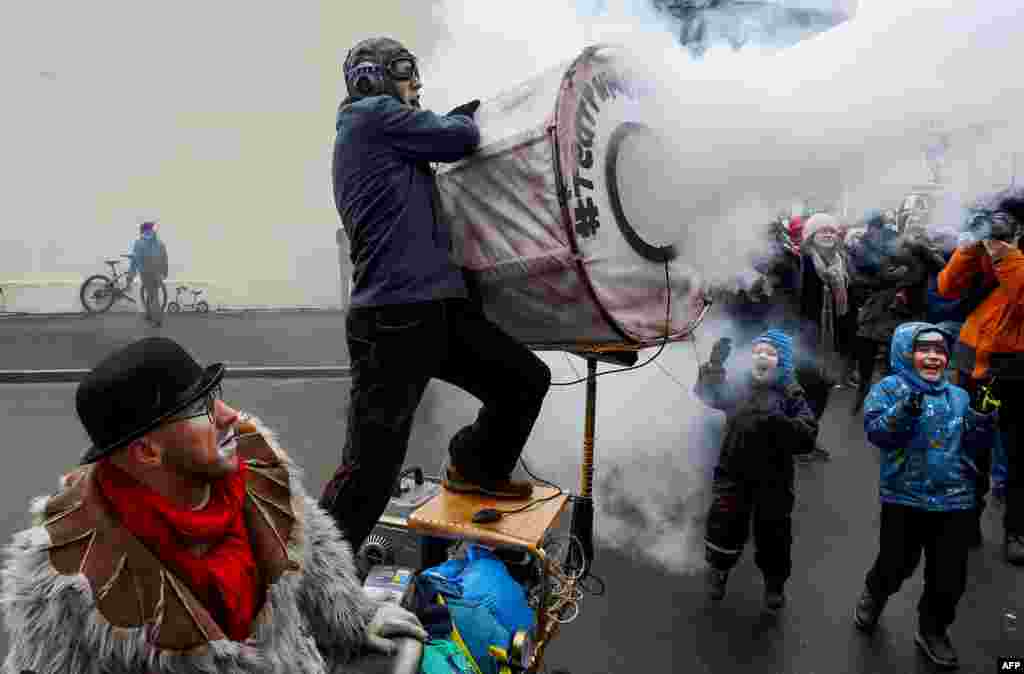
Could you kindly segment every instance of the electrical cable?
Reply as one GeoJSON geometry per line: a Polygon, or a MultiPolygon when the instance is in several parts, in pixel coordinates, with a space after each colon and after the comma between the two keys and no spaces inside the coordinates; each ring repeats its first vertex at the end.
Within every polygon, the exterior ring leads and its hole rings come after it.
{"type": "Polygon", "coordinates": [[[659,362],[654,364],[667,376],[674,382],[678,385],[679,388],[685,392],[688,392],[688,390],[683,383],[672,374],[663,366],[659,362]]]}
{"type": "MultiPolygon", "coordinates": [[[[603,372],[597,373],[595,377],[641,369],[659,357],[669,340],[671,312],[671,288],[669,276],[669,267],[667,258],[664,262],[666,295],[667,293],[666,305],[665,333],[657,352],[646,361],[638,365],[614,369],[603,372]]],[[[569,382],[552,382],[550,386],[571,386],[587,381],[588,377],[581,377],[569,382]]]]}
{"type": "Polygon", "coordinates": [[[563,351],[562,353],[567,363],[572,370],[574,374],[579,379],[581,376],[579,372],[574,365],[569,357],[569,353],[563,351]]]}
{"type": "Polygon", "coordinates": [[[530,477],[546,486],[556,489],[556,493],[546,497],[532,500],[523,506],[512,510],[496,509],[492,509],[503,515],[517,514],[531,509],[543,503],[556,499],[564,494],[563,489],[558,485],[538,476],[531,471],[522,455],[520,455],[519,461],[525,471],[530,477]]]}

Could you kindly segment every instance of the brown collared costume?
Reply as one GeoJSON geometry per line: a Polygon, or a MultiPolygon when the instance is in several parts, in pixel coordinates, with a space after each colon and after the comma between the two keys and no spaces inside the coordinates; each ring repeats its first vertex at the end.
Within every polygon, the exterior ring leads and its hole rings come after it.
{"type": "Polygon", "coordinates": [[[198,673],[249,674],[294,672],[342,674],[365,641],[365,632],[378,605],[366,597],[355,574],[351,552],[333,522],[302,489],[299,472],[269,430],[250,416],[241,423],[238,455],[249,467],[244,515],[266,597],[246,642],[232,642],[185,585],[112,516],[98,488],[93,465],[82,466],[64,478],[61,491],[33,502],[34,527],[18,533],[6,551],[1,599],[11,641],[4,671],[14,674],[27,669],[40,674],[198,673]]]}

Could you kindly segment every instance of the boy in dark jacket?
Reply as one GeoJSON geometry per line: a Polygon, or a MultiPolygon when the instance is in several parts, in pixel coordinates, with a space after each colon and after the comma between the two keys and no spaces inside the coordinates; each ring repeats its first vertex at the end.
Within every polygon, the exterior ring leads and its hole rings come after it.
{"type": "Polygon", "coordinates": [[[718,465],[714,471],[713,500],[709,513],[705,543],[707,560],[710,566],[709,593],[712,599],[719,600],[723,597],[729,571],[738,561],[748,537],[752,516],[756,550],[755,561],[765,577],[765,607],[774,612],[784,605],[784,585],[791,572],[792,523],[794,470],[793,455],[812,452],[819,427],[802,389],[795,379],[791,337],[778,330],[768,330],[752,342],[752,368],[736,381],[726,381],[724,365],[730,349],[728,340],[719,340],[714,347],[709,362],[701,367],[695,393],[707,404],[726,413],[726,425],[718,465]]]}
{"type": "Polygon", "coordinates": [[[925,590],[918,604],[919,620],[915,640],[930,659],[940,666],[955,667],[958,659],[947,633],[966,585],[968,552],[974,523],[976,455],[994,441],[996,414],[982,415],[971,409],[969,393],[945,380],[950,348],[955,338],[931,323],[913,322],[898,326],[892,341],[890,362],[893,373],[873,387],[866,401],[864,427],[870,442],[881,450],[880,495],[882,501],[879,554],[866,579],[866,585],[855,611],[856,626],[863,631],[872,632],[887,600],[916,569],[923,549],[925,556],[925,590]]]}

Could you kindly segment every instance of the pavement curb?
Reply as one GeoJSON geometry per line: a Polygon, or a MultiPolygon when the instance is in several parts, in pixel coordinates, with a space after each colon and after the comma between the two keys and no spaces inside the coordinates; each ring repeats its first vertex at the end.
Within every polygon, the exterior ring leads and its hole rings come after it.
{"type": "MultiPolygon", "coordinates": [[[[350,366],[227,366],[225,372],[225,379],[258,379],[323,378],[350,379],[351,371],[350,366]]],[[[81,381],[91,370],[77,368],[75,369],[20,370],[0,370],[0,384],[19,383],[75,383],[81,381]]]]}
{"type": "MultiPolygon", "coordinates": [[[[166,320],[175,320],[180,317],[191,316],[213,317],[220,316],[233,316],[243,314],[268,314],[272,313],[289,314],[297,313],[310,314],[324,314],[343,315],[347,313],[347,309],[335,308],[281,307],[277,308],[236,308],[227,307],[215,309],[205,314],[201,314],[188,310],[174,316],[166,320]]],[[[108,315],[141,315],[141,312],[131,311],[106,312],[98,314],[92,314],[82,311],[77,312],[0,312],[0,320],[9,320],[28,319],[37,320],[79,318],[85,319],[98,318],[108,315]]]]}

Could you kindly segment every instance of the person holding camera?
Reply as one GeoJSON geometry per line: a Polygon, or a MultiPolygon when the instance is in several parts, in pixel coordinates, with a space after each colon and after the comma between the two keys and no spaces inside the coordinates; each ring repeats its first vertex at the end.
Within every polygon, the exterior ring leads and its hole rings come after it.
{"type": "Polygon", "coordinates": [[[354,285],[345,326],[353,377],[343,463],[325,489],[321,503],[335,517],[350,544],[357,551],[385,508],[404,461],[414,415],[431,378],[438,378],[469,392],[484,403],[475,422],[459,430],[450,443],[444,485],[448,490],[514,499],[528,498],[532,492],[531,482],[510,479],[550,385],[550,369],[539,357],[487,319],[478,298],[473,298],[462,271],[451,259],[452,234],[442,212],[432,162],[455,162],[473,154],[481,139],[474,117],[480,101],[471,101],[443,116],[420,108],[421,83],[417,60],[401,43],[389,38],[371,38],[356,45],[348,54],[344,67],[348,95],[338,110],[333,161],[333,183],[336,206],[350,243],[354,285]]]}
{"type": "MultiPolygon", "coordinates": [[[[1024,256],[1019,248],[1024,212],[1024,194],[1004,197],[994,209],[983,211],[972,220],[971,232],[967,233],[938,279],[938,295],[948,299],[955,299],[973,291],[980,284],[988,287],[987,296],[970,314],[961,328],[955,356],[961,383],[977,403],[985,398],[1001,401],[1000,420],[1001,439],[1006,453],[1007,469],[1003,523],[1005,558],[1011,564],[1024,566],[1024,476],[1020,470],[1024,457],[1024,321],[1024,256]]],[[[991,463],[991,445],[979,457],[975,538],[980,541],[980,520],[989,486],[989,467],[991,463]]]]}
{"type": "Polygon", "coordinates": [[[955,617],[955,609],[965,589],[975,503],[976,455],[993,442],[998,415],[992,410],[973,408],[968,392],[948,382],[946,373],[953,336],[938,326],[922,322],[903,323],[896,329],[890,350],[893,373],[872,387],[865,404],[864,428],[870,442],[881,451],[880,480],[881,519],[878,556],[868,574],[853,616],[858,630],[873,632],[887,601],[914,572],[924,551],[924,591],[918,604],[918,627],[914,641],[936,665],[955,668],[959,661],[947,631],[955,617]]]}

